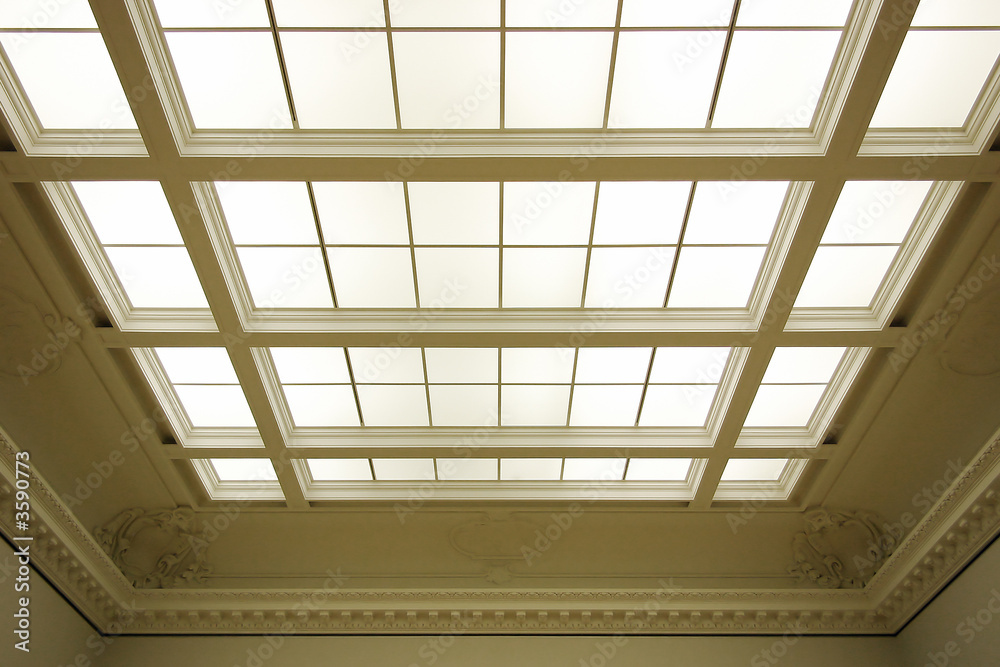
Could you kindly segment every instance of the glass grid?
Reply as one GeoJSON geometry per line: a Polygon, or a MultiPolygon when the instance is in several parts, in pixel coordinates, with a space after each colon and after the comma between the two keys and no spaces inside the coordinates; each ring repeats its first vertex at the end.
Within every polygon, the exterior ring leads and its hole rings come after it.
{"type": "Polygon", "coordinates": [[[850,0],[829,1],[825,9],[781,12],[759,2],[711,2],[698,9],[658,8],[643,0],[625,0],[619,17],[616,2],[547,5],[516,0],[458,4],[390,4],[388,17],[376,1],[337,8],[288,0],[248,0],[240,11],[210,12],[199,6],[155,0],[159,23],[196,128],[380,129],[703,128],[769,128],[810,126],[854,3],[850,0]],[[330,103],[346,97],[356,101],[351,106],[330,103]],[[322,73],[314,63],[325,62],[322,73]]]}
{"type": "Polygon", "coordinates": [[[789,182],[740,183],[678,182],[274,183],[216,183],[219,200],[255,308],[333,308],[747,308],[789,189],[789,182]]]}

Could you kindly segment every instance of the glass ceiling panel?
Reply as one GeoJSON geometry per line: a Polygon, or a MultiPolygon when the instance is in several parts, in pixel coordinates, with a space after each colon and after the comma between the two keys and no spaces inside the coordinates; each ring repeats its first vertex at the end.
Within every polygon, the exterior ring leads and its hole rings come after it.
{"type": "Polygon", "coordinates": [[[567,2],[563,0],[500,0],[505,2],[505,17],[507,26],[516,27],[561,28],[594,27],[615,27],[618,0],[590,0],[586,2],[567,2]]]}
{"type": "Polygon", "coordinates": [[[96,29],[97,25],[87,0],[62,0],[56,4],[46,0],[5,0],[0,6],[0,28],[15,29],[64,29],[69,28],[96,29]]]}
{"type": "Polygon", "coordinates": [[[342,308],[412,308],[416,306],[411,254],[407,248],[330,248],[327,249],[338,306],[342,308]]]}
{"type": "Polygon", "coordinates": [[[168,32],[165,38],[195,126],[200,128],[239,129],[267,128],[276,129],[293,127],[273,38],[269,32],[168,32]]]}
{"type": "Polygon", "coordinates": [[[544,481],[561,479],[562,459],[554,458],[517,458],[515,459],[500,459],[500,479],[518,481],[525,480],[544,481]]]}
{"type": "Polygon", "coordinates": [[[505,45],[505,126],[509,128],[599,128],[603,126],[612,41],[612,32],[588,32],[584,33],[508,33],[505,45]]]}
{"type": "Polygon", "coordinates": [[[389,3],[391,24],[396,27],[498,27],[500,23],[500,10],[498,0],[394,0],[389,3]]]}
{"type": "Polygon", "coordinates": [[[587,245],[589,239],[594,206],[595,182],[504,182],[503,187],[503,241],[505,245],[587,245]]]}
{"type": "MultiPolygon", "coordinates": [[[[101,34],[96,32],[33,32],[0,34],[0,44],[42,128],[47,129],[80,130],[93,129],[109,130],[138,128],[101,34]]],[[[86,23],[81,9],[65,19],[71,23],[86,23]]]]}
{"type": "Polygon", "coordinates": [[[375,479],[391,481],[404,481],[435,480],[434,459],[371,459],[375,472],[375,479]]]}
{"type": "Polygon", "coordinates": [[[599,191],[593,241],[595,245],[635,244],[656,245],[669,245],[677,243],[691,188],[691,182],[601,182],[599,191]]]}
{"type": "Polygon", "coordinates": [[[501,426],[566,426],[571,388],[568,383],[563,385],[526,385],[504,384],[501,388],[501,407],[500,422],[501,426]]]}
{"type": "Polygon", "coordinates": [[[912,27],[925,26],[995,26],[1000,25],[1000,4],[989,0],[921,0],[911,24],[912,27]]]}
{"type": "Polygon", "coordinates": [[[290,347],[286,348],[269,348],[280,382],[288,384],[339,383],[347,383],[351,381],[343,349],[339,348],[307,347],[290,347]]]}
{"type": "Polygon", "coordinates": [[[354,45],[357,40],[356,33],[320,33],[282,32],[280,38],[299,127],[304,129],[323,128],[358,129],[396,129],[396,120],[386,34],[371,34],[365,49],[359,49],[354,45]]]}
{"type": "Polygon", "coordinates": [[[318,241],[313,214],[305,182],[249,182],[229,181],[216,184],[216,188],[233,241],[237,245],[315,245],[318,241]]]}
{"type": "Polygon", "coordinates": [[[778,481],[789,463],[789,459],[731,459],[726,466],[721,479],[725,481],[778,481]]]}
{"type": "Polygon", "coordinates": [[[221,481],[278,481],[273,465],[269,459],[246,459],[228,458],[226,459],[210,459],[212,466],[221,481]]]}
{"type": "Polygon", "coordinates": [[[621,25],[625,27],[727,27],[730,22],[734,0],[703,0],[699,2],[665,2],[661,0],[624,0],[621,25]]]}
{"type": "MultiPolygon", "coordinates": [[[[201,28],[224,27],[236,28],[269,27],[269,21],[265,0],[242,0],[238,2],[215,3],[202,0],[153,0],[160,25],[165,28],[201,28]]],[[[275,5],[285,4],[280,0],[276,0],[275,5]]]]}
{"type": "Polygon", "coordinates": [[[567,384],[572,381],[574,362],[573,350],[560,348],[502,348],[501,353],[501,380],[505,383],[558,383],[567,384]]]}
{"type": "Polygon", "coordinates": [[[194,428],[211,428],[215,427],[234,428],[255,427],[256,423],[242,389],[239,385],[175,385],[174,389],[194,428]]]}
{"type": "Polygon", "coordinates": [[[501,306],[505,308],[531,307],[579,307],[585,277],[587,252],[584,248],[559,249],[555,248],[509,248],[503,250],[503,296],[501,306]]]}
{"type": "Polygon", "coordinates": [[[409,245],[409,237],[403,183],[382,180],[381,182],[316,182],[313,187],[319,218],[326,244],[335,244],[409,245]]]}
{"type": "Polygon", "coordinates": [[[104,248],[108,259],[133,308],[207,308],[208,304],[202,286],[186,249],[182,247],[135,247],[116,246],[104,248]]]}
{"type": "Polygon", "coordinates": [[[156,353],[170,381],[176,384],[239,384],[234,368],[225,348],[192,348],[188,347],[168,348],[156,348],[156,353]]]}
{"type": "Polygon", "coordinates": [[[791,0],[741,0],[737,23],[738,27],[758,26],[769,27],[783,26],[802,27],[814,26],[821,27],[843,26],[847,22],[854,0],[829,0],[815,1],[791,0]]]}
{"type": "Polygon", "coordinates": [[[912,30],[907,34],[869,126],[875,128],[898,127],[963,127],[1000,54],[1000,30],[912,30]]]}
{"type": "Polygon", "coordinates": [[[419,245],[493,245],[498,244],[499,184],[487,182],[471,183],[441,183],[415,182],[408,185],[414,242],[419,245]]]}
{"type": "Polygon", "coordinates": [[[716,128],[805,128],[811,125],[817,103],[821,97],[841,36],[841,31],[745,31],[737,30],[733,37],[712,124],[716,128]]]}
{"type": "Polygon", "coordinates": [[[349,2],[331,2],[327,0],[272,0],[277,25],[281,27],[384,27],[385,19],[382,0],[353,0],[349,2]]]}
{"type": "Polygon", "coordinates": [[[656,458],[631,458],[629,462],[625,477],[626,481],[680,481],[686,478],[691,468],[692,460],[680,458],[676,459],[656,458]]]}
{"type": "Polygon", "coordinates": [[[159,182],[153,181],[74,181],[72,186],[101,244],[122,245],[179,245],[183,243],[175,220],[159,182]]]}
{"type": "Polygon", "coordinates": [[[372,468],[368,459],[308,459],[308,465],[310,474],[314,480],[322,481],[326,480],[333,481],[369,481],[373,479],[372,468]]]}
{"type": "Polygon", "coordinates": [[[392,34],[398,92],[400,116],[403,129],[485,129],[499,127],[500,105],[499,83],[500,79],[500,46],[499,33],[468,32],[410,32],[392,34]]]}
{"type": "Polygon", "coordinates": [[[360,385],[356,388],[365,426],[429,426],[429,415],[426,390],[423,385],[360,385]]]}

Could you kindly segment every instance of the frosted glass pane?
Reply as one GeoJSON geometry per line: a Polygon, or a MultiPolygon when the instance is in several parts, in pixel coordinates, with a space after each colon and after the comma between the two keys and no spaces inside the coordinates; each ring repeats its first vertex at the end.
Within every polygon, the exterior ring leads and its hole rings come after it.
{"type": "Polygon", "coordinates": [[[333,305],[323,260],[319,248],[237,248],[238,256],[256,308],[308,308],[329,307],[333,305]]]}
{"type": "Polygon", "coordinates": [[[392,35],[402,127],[406,129],[495,129],[499,127],[500,93],[499,33],[423,33],[396,33],[392,35]]]}
{"type": "Polygon", "coordinates": [[[623,33],[619,37],[608,127],[619,128],[703,128],[706,124],[727,32],[700,33],[683,31],[623,33]],[[685,55],[693,44],[702,49],[695,59],[685,55]],[[701,47],[702,41],[708,41],[707,46],[701,47]]]}
{"type": "MultiPolygon", "coordinates": [[[[331,2],[327,0],[272,0],[277,25],[284,27],[366,27],[371,28],[384,27],[385,23],[382,0],[354,0],[350,2],[331,2]]],[[[354,46],[358,49],[363,49],[370,45],[366,38],[372,34],[357,32],[355,36],[354,46]]]]}
{"type": "Polygon", "coordinates": [[[105,249],[108,258],[133,307],[140,308],[207,308],[208,304],[202,287],[186,249],[170,247],[110,247],[105,249]]]}
{"type": "Polygon", "coordinates": [[[988,27],[1000,25],[1000,5],[993,0],[921,0],[910,26],[984,26],[988,27]]]}
{"type": "Polygon", "coordinates": [[[589,32],[585,33],[508,33],[506,37],[505,123],[507,128],[599,128],[603,126],[612,40],[612,32],[589,32]]]}
{"type": "Polygon", "coordinates": [[[845,184],[821,242],[828,244],[855,243],[900,243],[904,240],[932,185],[931,181],[852,181],[845,184]]]}
{"type": "Polygon", "coordinates": [[[589,241],[594,204],[595,182],[505,182],[504,186],[503,219],[503,241],[505,245],[586,245],[589,241]]]}
{"type": "Polygon", "coordinates": [[[627,459],[623,458],[566,458],[564,463],[562,480],[567,481],[622,481],[627,459]]]}
{"type": "Polygon", "coordinates": [[[424,352],[426,358],[428,382],[433,383],[496,383],[498,372],[498,348],[426,348],[424,352]]]}
{"type": "Polygon", "coordinates": [[[282,49],[299,125],[303,129],[321,128],[344,129],[396,129],[396,122],[386,34],[382,33],[367,33],[364,48],[356,48],[357,34],[353,32],[326,32],[322,33],[282,32],[281,37],[282,49]]]}
{"type": "Polygon", "coordinates": [[[210,427],[223,427],[236,428],[257,426],[241,387],[229,385],[177,385],[174,389],[194,428],[210,427]]]}
{"type": "Polygon", "coordinates": [[[424,383],[423,361],[420,349],[416,348],[387,347],[363,348],[353,347],[347,349],[356,383],[424,383]]]}
{"type": "Polygon", "coordinates": [[[633,248],[594,248],[591,254],[585,306],[607,308],[662,308],[670,278],[675,249],[659,247],[633,248]]]}
{"type": "Polygon", "coordinates": [[[500,13],[498,0],[393,0],[389,3],[391,23],[393,27],[499,27],[500,13]]]}
{"type": "Polygon", "coordinates": [[[721,477],[721,481],[775,481],[779,480],[789,461],[788,459],[730,459],[721,477]]]}
{"type": "Polygon", "coordinates": [[[137,126],[102,37],[99,33],[39,33],[9,33],[0,35],[0,42],[41,125],[46,129],[135,129],[137,126]]]}
{"type": "Polygon", "coordinates": [[[575,387],[573,393],[570,422],[570,426],[635,426],[642,390],[642,385],[631,385],[595,386],[584,385],[575,387]]]}
{"type": "Polygon", "coordinates": [[[55,2],[48,0],[5,0],[0,6],[0,28],[23,29],[98,28],[89,4],[86,0],[62,0],[55,2]]]}
{"type": "Polygon", "coordinates": [[[668,304],[672,308],[703,308],[720,307],[745,308],[756,284],[759,271],[766,249],[761,247],[704,248],[700,247],[684,247],[681,252],[668,304]]]}
{"type": "Polygon", "coordinates": [[[512,27],[572,28],[573,27],[615,27],[618,0],[589,0],[585,2],[566,2],[566,0],[500,0],[506,2],[505,13],[506,25],[512,27]]]}
{"type": "Polygon", "coordinates": [[[644,347],[610,348],[579,348],[575,379],[576,383],[644,383],[647,375],[652,348],[644,347]]]}
{"type": "Polygon", "coordinates": [[[498,459],[462,458],[438,458],[437,464],[438,479],[444,481],[477,481],[481,480],[494,481],[498,480],[498,459]]]}
{"type": "Polygon", "coordinates": [[[372,481],[371,467],[368,459],[309,459],[307,461],[313,481],[372,481]]]}
{"type": "Polygon", "coordinates": [[[842,26],[846,23],[854,0],[742,0],[736,26],[842,26]]]}
{"type": "Polygon", "coordinates": [[[717,128],[805,128],[810,126],[841,36],[841,31],[813,31],[806,32],[786,31],[735,31],[712,125],[717,128]]]}
{"type": "Polygon", "coordinates": [[[225,348],[160,347],[155,349],[157,355],[170,382],[176,384],[235,384],[239,383],[229,356],[225,348]]]}
{"type": "Polygon", "coordinates": [[[704,427],[714,399],[717,389],[716,385],[650,385],[644,399],[639,422],[639,426],[676,427],[704,427]]]}
{"type": "Polygon", "coordinates": [[[170,32],[165,36],[195,127],[202,128],[251,129],[256,128],[291,128],[292,124],[272,36],[269,32],[187,33],[170,32]]]}
{"type": "Polygon", "coordinates": [[[501,381],[507,383],[571,383],[574,361],[574,351],[569,348],[503,348],[501,352],[501,381]]]}
{"type": "Polygon", "coordinates": [[[597,245],[635,244],[668,245],[677,243],[690,192],[691,182],[601,182],[599,190],[593,242],[597,245]]]}
{"type": "Polygon", "coordinates": [[[341,244],[387,244],[408,245],[409,241],[403,185],[399,182],[385,181],[381,182],[318,182],[313,184],[314,193],[325,242],[332,245],[341,244]]]}
{"type": "Polygon", "coordinates": [[[681,458],[676,459],[656,458],[631,458],[629,464],[625,479],[629,481],[684,481],[690,471],[692,460],[681,458]]]}
{"type": "Polygon", "coordinates": [[[342,308],[412,308],[416,306],[411,255],[409,248],[327,248],[338,306],[342,308]]]}
{"type": "Polygon", "coordinates": [[[788,182],[699,182],[696,188],[691,210],[683,241],[687,244],[715,244],[728,245],[769,243],[788,189],[788,182]]]}
{"type": "Polygon", "coordinates": [[[872,128],[893,127],[963,127],[1000,53],[1000,31],[915,31],[907,34],[871,122],[872,128]]]}
{"type": "Polygon", "coordinates": [[[499,184],[494,182],[460,183],[445,182],[433,183],[422,182],[409,184],[410,209],[413,231],[414,243],[418,245],[496,245],[499,239],[499,184]]]}
{"type": "Polygon", "coordinates": [[[365,426],[429,426],[426,391],[423,385],[380,385],[359,385],[357,389],[361,406],[365,426]]]}
{"type": "Polygon", "coordinates": [[[349,385],[285,385],[283,388],[295,427],[317,427],[360,426],[355,398],[352,389],[349,385]]]}
{"type": "Polygon", "coordinates": [[[569,385],[502,385],[501,390],[501,426],[565,426],[567,422],[570,389],[569,385]]]}
{"type": "Polygon", "coordinates": [[[650,376],[650,383],[718,383],[722,376],[732,348],[725,347],[658,347],[656,351],[650,376]]]}
{"type": "Polygon", "coordinates": [[[559,481],[562,464],[562,459],[556,458],[502,458],[500,462],[500,479],[514,481],[518,480],[535,481],[559,481]]]}
{"type": "Polygon", "coordinates": [[[101,244],[183,244],[182,238],[159,181],[76,181],[71,184],[101,244]]]}
{"type": "Polygon", "coordinates": [[[497,408],[498,394],[496,385],[430,385],[430,392],[432,421],[434,426],[467,426],[476,427],[498,424],[497,408]]]}
{"type": "Polygon", "coordinates": [[[375,479],[383,481],[404,481],[435,480],[434,459],[371,459],[375,470],[375,479]]]}
{"type": "Polygon", "coordinates": [[[160,25],[165,28],[180,28],[195,27],[199,28],[218,27],[266,27],[270,25],[264,0],[243,0],[239,2],[196,0],[153,0],[160,25]]]}
{"type": "Polygon", "coordinates": [[[416,254],[420,308],[498,308],[499,290],[499,251],[495,249],[466,249],[416,248],[416,254]]]}
{"type": "Polygon", "coordinates": [[[795,307],[869,307],[897,252],[897,246],[877,246],[829,247],[819,246],[796,300],[795,307]]]}
{"type": "Polygon", "coordinates": [[[828,383],[842,360],[846,347],[778,347],[774,352],[761,383],[828,383]]]}
{"type": "Polygon", "coordinates": [[[349,383],[350,379],[343,348],[305,347],[271,347],[270,352],[280,382],[286,384],[339,383],[349,383]]]}
{"type": "Polygon", "coordinates": [[[664,0],[624,0],[621,26],[629,27],[727,27],[730,22],[734,0],[702,0],[698,2],[664,2],[664,0]]]}
{"type": "Polygon", "coordinates": [[[504,248],[503,253],[503,307],[579,307],[582,299],[587,252],[585,248],[514,248],[504,248]]]}
{"type": "Polygon", "coordinates": [[[760,385],[745,422],[744,427],[806,427],[819,401],[826,389],[826,385],[760,385]]]}
{"type": "Polygon", "coordinates": [[[230,459],[209,459],[220,481],[278,481],[273,465],[269,459],[230,459]]]}
{"type": "Polygon", "coordinates": [[[305,182],[248,182],[228,181],[215,183],[218,195],[233,242],[237,245],[282,245],[289,244],[314,245],[318,244],[315,222],[305,182]]]}

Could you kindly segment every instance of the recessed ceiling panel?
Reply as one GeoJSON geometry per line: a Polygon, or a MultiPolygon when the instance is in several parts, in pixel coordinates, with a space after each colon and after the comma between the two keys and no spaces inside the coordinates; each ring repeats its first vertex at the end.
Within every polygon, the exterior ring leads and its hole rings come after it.
{"type": "Polygon", "coordinates": [[[770,241],[788,190],[788,182],[750,182],[729,181],[725,182],[698,182],[683,240],[685,244],[727,245],[766,244],[770,241]]]}
{"type": "Polygon", "coordinates": [[[373,480],[369,459],[308,459],[307,461],[310,473],[313,479],[317,481],[369,481],[373,480]]]}
{"type": "Polygon", "coordinates": [[[5,0],[0,6],[0,28],[9,29],[24,29],[28,27],[54,29],[78,28],[83,29],[98,29],[88,0],[61,0],[54,6],[47,0],[5,0]]]}
{"type": "Polygon", "coordinates": [[[730,24],[734,0],[703,0],[699,2],[665,2],[661,0],[624,0],[621,23],[622,27],[712,27],[725,28],[730,24]]]}
{"type": "Polygon", "coordinates": [[[562,480],[567,481],[622,481],[625,471],[627,459],[623,458],[564,458],[562,480]]]}
{"type": "Polygon", "coordinates": [[[619,426],[634,426],[637,418],[642,391],[642,385],[578,385],[573,390],[570,420],[570,426],[612,427],[619,426]]]}
{"type": "Polygon", "coordinates": [[[242,388],[237,385],[176,385],[174,389],[194,428],[232,428],[255,427],[256,424],[242,388]]]}
{"type": "Polygon", "coordinates": [[[842,347],[780,347],[775,349],[761,383],[767,384],[828,383],[842,360],[846,349],[842,347]]]}
{"type": "Polygon", "coordinates": [[[588,274],[585,306],[589,308],[663,308],[674,259],[675,247],[634,247],[629,248],[596,248],[592,250],[588,274]]]}
{"type": "Polygon", "coordinates": [[[350,383],[350,378],[343,348],[307,347],[274,347],[269,349],[280,382],[286,384],[327,384],[350,383]]]}
{"type": "Polygon", "coordinates": [[[358,393],[364,422],[366,427],[381,426],[429,426],[429,421],[426,391],[424,385],[394,385],[378,384],[376,385],[358,385],[358,393]]]}
{"type": "Polygon", "coordinates": [[[897,246],[820,246],[817,250],[796,300],[795,307],[869,307],[883,280],[898,250],[897,246]]]}
{"type": "Polygon", "coordinates": [[[552,481],[559,480],[561,475],[562,459],[556,458],[502,458],[500,462],[500,480],[523,481],[552,481]]]}
{"type": "Polygon", "coordinates": [[[442,481],[498,481],[498,459],[464,458],[440,458],[436,460],[437,466],[438,479],[442,481]]]}
{"type": "Polygon", "coordinates": [[[242,247],[237,249],[240,262],[250,290],[255,308],[315,308],[332,307],[333,303],[322,255],[319,248],[297,248],[242,247]]]}
{"type": "Polygon", "coordinates": [[[424,351],[426,360],[428,383],[496,383],[498,379],[498,350],[494,348],[426,348],[424,351]]]}
{"type": "Polygon", "coordinates": [[[639,426],[678,427],[705,427],[708,414],[714,400],[716,392],[716,385],[650,385],[647,389],[643,402],[639,422],[639,426]]]}
{"type": "Polygon", "coordinates": [[[647,245],[671,245],[677,243],[691,189],[691,182],[601,182],[599,190],[593,241],[595,245],[639,244],[647,245]]]}
{"type": "Polygon", "coordinates": [[[747,417],[744,423],[744,427],[807,427],[819,401],[826,389],[826,385],[801,384],[803,385],[760,385],[747,417]]]}
{"type": "Polygon", "coordinates": [[[229,356],[225,348],[165,347],[156,348],[157,355],[170,382],[176,384],[238,384],[238,380],[229,356]]]}
{"type": "Polygon", "coordinates": [[[655,351],[655,355],[649,379],[650,383],[695,384],[714,384],[719,382],[725,369],[731,351],[730,347],[658,347],[655,351]]]}
{"type": "Polygon", "coordinates": [[[347,348],[356,383],[387,383],[391,384],[424,383],[423,361],[420,348],[384,347],[357,347],[347,348]]]}
{"type": "Polygon", "coordinates": [[[249,459],[227,458],[225,459],[210,459],[212,465],[221,481],[278,481],[272,462],[268,459],[249,459]]]}
{"type": "Polygon", "coordinates": [[[721,477],[722,481],[778,481],[790,461],[787,459],[730,459],[721,477]]]}
{"type": "Polygon", "coordinates": [[[921,0],[910,26],[954,26],[958,27],[973,26],[991,27],[1000,25],[1000,4],[989,0],[921,0]]]}
{"type": "Polygon", "coordinates": [[[500,15],[499,0],[393,0],[389,3],[391,22],[393,27],[499,27],[500,15]]]}
{"type": "Polygon", "coordinates": [[[631,481],[685,481],[692,465],[692,460],[683,458],[630,458],[625,479],[631,481]]]}
{"type": "Polygon", "coordinates": [[[575,352],[569,348],[503,348],[501,352],[501,381],[505,383],[570,383],[572,379],[575,352]]]}
{"type": "Polygon", "coordinates": [[[415,182],[408,184],[414,243],[418,245],[496,245],[499,241],[499,184],[495,182],[415,182]]]}
{"type": "MultiPolygon", "coordinates": [[[[265,0],[243,0],[239,2],[206,2],[206,0],[153,0],[159,22],[163,28],[215,28],[219,27],[236,28],[269,27],[269,21],[265,0]]],[[[281,1],[277,0],[276,5],[281,1]]]]}
{"type": "Polygon", "coordinates": [[[435,479],[434,459],[381,459],[375,458],[371,460],[375,471],[375,479],[386,481],[410,481],[431,480],[435,479]]]}
{"type": "Polygon", "coordinates": [[[508,27],[566,28],[585,27],[607,27],[611,28],[615,27],[618,0],[590,0],[583,2],[575,2],[563,0],[499,0],[505,3],[505,19],[508,27]]]}
{"type": "Polygon", "coordinates": [[[929,181],[849,181],[844,186],[821,242],[825,244],[899,244],[903,242],[923,204],[933,182],[929,181]]]}
{"type": "Polygon", "coordinates": [[[501,387],[501,426],[566,426],[570,392],[570,385],[518,385],[506,384],[501,387]]]}
{"type": "MultiPolygon", "coordinates": [[[[331,2],[327,0],[272,0],[277,25],[281,27],[352,27],[377,28],[386,26],[382,0],[353,0],[349,2],[331,2]]],[[[354,47],[360,50],[370,45],[366,40],[371,34],[359,32],[354,34],[354,47]]]]}
{"type": "Polygon", "coordinates": [[[360,425],[356,402],[350,385],[285,385],[283,388],[295,427],[315,427],[356,426],[360,425]]]}
{"type": "Polygon", "coordinates": [[[182,247],[106,247],[105,251],[112,266],[133,307],[138,308],[207,308],[208,304],[202,286],[186,249],[182,247]]]}
{"type": "Polygon", "coordinates": [[[644,347],[587,347],[579,349],[575,377],[575,383],[580,384],[629,383],[644,383],[648,372],[652,349],[644,347]]]}
{"type": "Polygon", "coordinates": [[[737,23],[737,27],[761,26],[766,27],[807,27],[811,26],[824,27],[844,26],[849,16],[854,0],[830,0],[814,1],[792,0],[741,0],[737,23]]]}
{"type": "Polygon", "coordinates": [[[496,385],[430,385],[431,415],[434,426],[457,426],[480,427],[497,423],[498,390],[496,385]]]}
{"type": "Polygon", "coordinates": [[[420,308],[497,308],[499,299],[499,251],[495,249],[437,248],[416,248],[416,257],[420,308]]]}
{"type": "Polygon", "coordinates": [[[765,251],[764,247],[684,247],[681,251],[667,306],[673,308],[745,308],[756,284],[765,251]]]}

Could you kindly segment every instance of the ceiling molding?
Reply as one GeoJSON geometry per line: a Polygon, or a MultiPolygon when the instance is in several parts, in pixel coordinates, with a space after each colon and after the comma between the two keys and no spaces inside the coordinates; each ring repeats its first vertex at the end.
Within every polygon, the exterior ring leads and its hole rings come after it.
{"type": "MultiPolygon", "coordinates": [[[[439,590],[345,589],[337,576],[327,581],[325,588],[301,592],[265,590],[139,589],[132,586],[41,477],[32,471],[32,561],[81,612],[103,632],[127,634],[191,633],[196,634],[336,634],[435,633],[459,629],[480,633],[526,633],[760,634],[793,631],[803,634],[892,634],[902,627],[1000,532],[1000,435],[999,431],[911,532],[862,590],[685,590],[666,576],[654,590],[439,590]]],[[[0,526],[8,539],[15,535],[10,508],[14,495],[16,446],[0,431],[0,471],[4,480],[0,488],[0,526]]]]}

